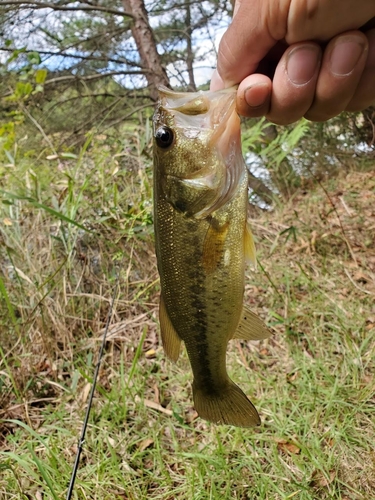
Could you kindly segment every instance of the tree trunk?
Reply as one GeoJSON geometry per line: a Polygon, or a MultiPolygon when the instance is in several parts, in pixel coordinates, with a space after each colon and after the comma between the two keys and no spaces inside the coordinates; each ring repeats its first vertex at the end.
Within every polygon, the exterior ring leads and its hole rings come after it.
{"type": "Polygon", "coordinates": [[[274,200],[274,194],[271,189],[266,186],[263,181],[255,176],[248,170],[248,185],[254,192],[260,198],[267,204],[272,205],[274,200]]]}
{"type": "Polygon", "coordinates": [[[190,3],[187,3],[186,8],[186,14],[185,23],[186,27],[185,31],[187,47],[187,58],[186,62],[187,66],[189,80],[188,91],[197,91],[194,76],[193,64],[194,60],[194,55],[192,47],[192,33],[193,31],[191,25],[191,18],[190,3]]]}
{"type": "Polygon", "coordinates": [[[161,62],[157,49],[153,31],[148,21],[148,15],[143,0],[122,0],[123,5],[126,12],[130,12],[133,17],[131,29],[139,54],[143,68],[147,71],[146,76],[148,84],[150,88],[150,95],[152,99],[156,101],[158,96],[157,88],[162,85],[170,87],[166,71],[161,62]]]}

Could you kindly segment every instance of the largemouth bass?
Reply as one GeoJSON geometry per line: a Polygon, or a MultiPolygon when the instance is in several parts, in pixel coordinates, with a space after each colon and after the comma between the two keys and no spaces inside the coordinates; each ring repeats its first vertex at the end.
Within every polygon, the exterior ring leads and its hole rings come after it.
{"type": "Polygon", "coordinates": [[[264,323],[243,304],[245,261],[247,257],[255,262],[255,250],[252,235],[247,224],[248,186],[247,172],[241,151],[239,118],[235,110],[235,89],[213,92],[177,93],[162,87],[153,120],[154,132],[154,219],[157,261],[161,284],[161,297],[159,315],[163,347],[167,356],[175,362],[178,358],[182,340],[185,344],[194,376],[193,387],[194,406],[199,416],[214,423],[246,427],[259,425],[260,419],[257,410],[239,387],[229,378],[226,368],[226,353],[228,341],[233,338],[257,340],[267,338],[271,335],[264,323]]]}

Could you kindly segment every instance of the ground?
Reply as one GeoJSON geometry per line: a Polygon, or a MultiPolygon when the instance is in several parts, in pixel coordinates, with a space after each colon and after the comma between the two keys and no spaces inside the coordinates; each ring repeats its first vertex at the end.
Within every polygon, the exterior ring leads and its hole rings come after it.
{"type": "Polygon", "coordinates": [[[228,370],[235,382],[247,393],[260,412],[262,425],[254,430],[212,425],[198,418],[192,406],[191,372],[185,351],[176,365],[165,359],[160,342],[157,317],[159,286],[154,253],[149,174],[137,163],[125,175],[116,161],[107,163],[98,179],[93,165],[89,185],[76,173],[69,160],[58,162],[56,170],[42,181],[52,190],[49,199],[41,201],[38,181],[29,176],[27,181],[36,194],[31,200],[7,196],[0,213],[2,254],[0,328],[0,499],[57,499],[65,497],[112,294],[116,297],[73,497],[81,499],[230,499],[375,500],[375,185],[375,172],[351,172],[333,180],[323,180],[312,190],[298,192],[289,202],[280,202],[272,211],[253,213],[251,223],[257,244],[259,263],[257,270],[247,269],[245,300],[272,328],[273,338],[260,342],[232,341],[228,348],[228,370]],[[118,274],[120,290],[114,291],[118,274]],[[57,216],[54,211],[65,214],[66,219],[57,216]]]}

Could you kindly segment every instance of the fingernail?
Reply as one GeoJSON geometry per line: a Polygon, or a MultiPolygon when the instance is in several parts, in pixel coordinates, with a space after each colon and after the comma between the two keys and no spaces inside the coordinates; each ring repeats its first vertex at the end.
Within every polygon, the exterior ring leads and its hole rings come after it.
{"type": "Polygon", "coordinates": [[[217,70],[215,69],[213,73],[211,78],[210,89],[211,91],[215,91],[219,90],[224,89],[224,83],[217,70]]]}
{"type": "MultiPolygon", "coordinates": [[[[237,14],[239,10],[241,3],[241,1],[240,0],[236,0],[234,3],[233,15],[232,18],[234,18],[237,14]]],[[[233,1],[232,4],[233,6],[233,1]]]]}
{"type": "Polygon", "coordinates": [[[257,83],[252,85],[245,89],[244,93],[244,97],[247,105],[253,108],[257,108],[263,106],[267,100],[269,96],[269,86],[265,83],[257,83]]]}
{"type": "Polygon", "coordinates": [[[352,37],[350,38],[340,38],[332,49],[330,57],[330,67],[333,74],[340,76],[348,75],[353,71],[359,60],[364,52],[365,48],[362,39],[356,39],[352,37]]]}
{"type": "Polygon", "coordinates": [[[296,85],[305,85],[313,78],[316,73],[317,68],[320,62],[320,56],[321,52],[319,47],[315,45],[302,45],[291,50],[287,57],[286,70],[289,80],[296,85]]]}

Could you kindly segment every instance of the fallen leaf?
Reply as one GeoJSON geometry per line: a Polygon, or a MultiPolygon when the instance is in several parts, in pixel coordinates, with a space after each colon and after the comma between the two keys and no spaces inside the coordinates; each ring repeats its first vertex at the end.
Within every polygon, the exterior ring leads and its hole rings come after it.
{"type": "Polygon", "coordinates": [[[327,445],[328,446],[332,448],[334,446],[335,442],[336,441],[332,438],[328,438],[326,441],[327,445]]]}
{"type": "Polygon", "coordinates": [[[312,476],[311,483],[310,481],[311,486],[316,487],[321,487],[319,488],[325,487],[332,483],[336,476],[336,472],[333,470],[329,472],[329,478],[328,478],[324,475],[322,471],[315,471],[312,476]]]}
{"type": "Polygon", "coordinates": [[[287,381],[290,382],[294,382],[297,378],[299,376],[299,372],[298,371],[294,371],[296,372],[293,372],[289,374],[287,374],[287,381]]]}
{"type": "Polygon", "coordinates": [[[296,445],[290,442],[282,442],[277,444],[278,449],[284,452],[287,452],[291,454],[299,454],[301,451],[301,449],[296,445]]]}
{"type": "Polygon", "coordinates": [[[272,441],[274,441],[279,444],[284,444],[288,442],[289,441],[284,438],[280,438],[276,437],[272,439],[274,440],[272,441]]]}
{"type": "Polygon", "coordinates": [[[185,421],[186,423],[190,423],[197,419],[198,417],[198,413],[193,409],[191,409],[185,417],[185,421]]]}
{"type": "Polygon", "coordinates": [[[139,447],[139,451],[143,451],[149,447],[154,443],[154,440],[149,438],[144,440],[140,443],[139,447]]]}
{"type": "MultiPolygon", "coordinates": [[[[143,401],[146,407],[159,411],[167,415],[172,416],[173,414],[173,412],[172,411],[165,408],[159,404],[149,400],[145,399],[143,401]]],[[[140,402],[142,400],[138,397],[136,397],[136,402],[140,402]]]]}
{"type": "Polygon", "coordinates": [[[72,455],[76,455],[78,451],[78,447],[77,444],[73,444],[72,446],[68,448],[68,451],[71,452],[72,455]]]}
{"type": "Polygon", "coordinates": [[[155,349],[150,349],[145,353],[145,357],[149,359],[155,357],[156,353],[155,349]]]}
{"type": "Polygon", "coordinates": [[[116,444],[115,440],[113,438],[109,437],[107,437],[107,439],[110,445],[114,448],[116,444]]]}
{"type": "Polygon", "coordinates": [[[354,280],[361,283],[365,283],[364,284],[368,282],[368,278],[365,274],[360,271],[359,271],[354,274],[354,280]]]}

